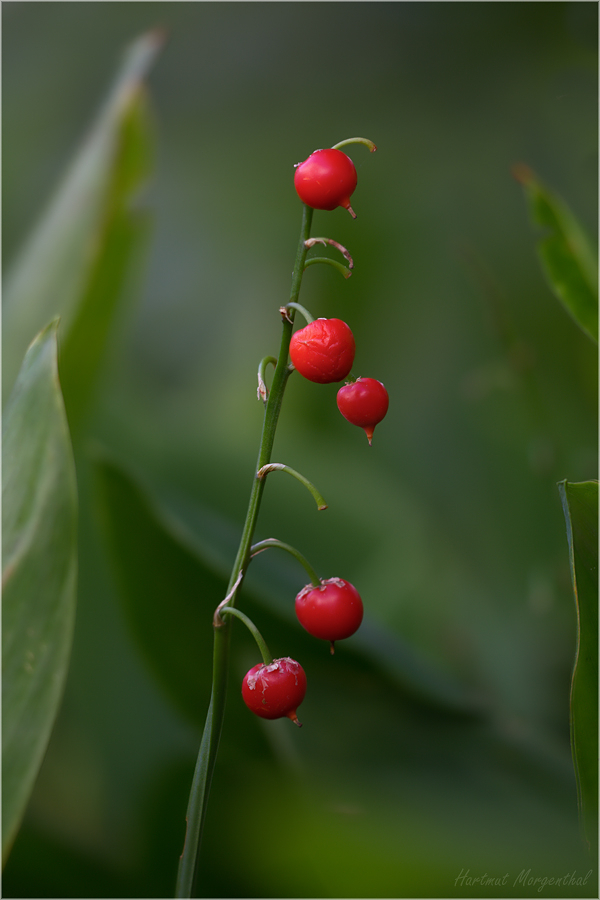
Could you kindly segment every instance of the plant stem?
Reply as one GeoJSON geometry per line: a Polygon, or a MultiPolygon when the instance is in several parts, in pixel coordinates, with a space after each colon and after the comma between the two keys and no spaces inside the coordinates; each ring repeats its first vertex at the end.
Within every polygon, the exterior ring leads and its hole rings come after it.
{"type": "MultiPolygon", "coordinates": [[[[300,312],[306,320],[309,325],[314,321],[314,317],[303,306],[298,303],[291,302],[284,308],[287,310],[294,309],[300,312]]],[[[308,265],[310,261],[306,261],[304,269],[308,265]]]]}
{"type": "Polygon", "coordinates": [[[322,496],[313,484],[300,473],[285,464],[277,463],[270,463],[260,468],[257,474],[257,478],[264,479],[269,472],[276,471],[284,471],[290,474],[306,487],[315,500],[319,511],[327,509],[327,504],[322,496]]]}
{"type": "Polygon", "coordinates": [[[221,608],[219,614],[221,617],[226,614],[234,615],[244,623],[253,636],[259,648],[264,664],[268,666],[274,662],[264,639],[252,620],[242,612],[236,608],[226,606],[221,608]]]}
{"type": "Polygon", "coordinates": [[[266,385],[266,366],[271,363],[275,368],[277,364],[277,359],[272,356],[267,356],[260,361],[257,375],[258,379],[258,387],[257,394],[258,398],[262,400],[265,405],[267,401],[269,392],[266,385]]]}
{"type": "MultiPolygon", "coordinates": [[[[198,857],[209,792],[221,735],[224,715],[229,663],[229,651],[232,624],[228,617],[222,626],[214,628],[213,675],[211,699],[192,783],[186,819],[187,827],[183,851],[180,859],[176,888],[176,897],[193,897],[198,868],[198,857]]],[[[236,583],[241,572],[245,572],[251,556],[251,545],[266,479],[257,477],[257,472],[270,462],[277,424],[287,381],[291,372],[288,363],[290,342],[293,328],[294,312],[293,307],[284,321],[279,354],[266,406],[257,464],[253,480],[245,523],[226,594],[232,594],[227,604],[233,608],[244,576],[236,583]]],[[[290,302],[297,303],[308,249],[304,243],[309,239],[314,210],[304,204],[300,237],[293,271],[290,302]]]]}
{"type": "Polygon", "coordinates": [[[295,548],[288,544],[282,542],[277,539],[266,539],[252,546],[251,549],[253,557],[269,548],[278,547],[285,550],[296,558],[304,568],[308,575],[312,584],[316,587],[320,587],[321,581],[316,572],[305,557],[295,548]]]}
{"type": "Polygon", "coordinates": [[[340,263],[327,257],[312,257],[306,261],[305,268],[307,268],[311,265],[319,263],[327,264],[335,268],[347,279],[353,274],[350,268],[344,266],[340,263]]]}
{"type": "Polygon", "coordinates": [[[354,143],[359,143],[367,146],[370,152],[375,152],[377,149],[376,145],[371,141],[360,137],[346,139],[334,145],[333,145],[332,149],[339,149],[344,146],[354,143]]]}

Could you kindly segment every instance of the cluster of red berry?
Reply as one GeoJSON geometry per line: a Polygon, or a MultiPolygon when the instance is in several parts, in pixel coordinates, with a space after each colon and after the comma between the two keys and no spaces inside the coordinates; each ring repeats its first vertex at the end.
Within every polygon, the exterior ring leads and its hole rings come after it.
{"type": "MultiPolygon", "coordinates": [[[[352,332],[346,323],[336,318],[319,318],[293,334],[290,345],[290,358],[296,369],[308,380],[321,384],[341,381],[349,375],[354,361],[355,344],[352,332]]],[[[348,421],[364,429],[371,444],[375,426],[382,421],[388,411],[389,397],[385,386],[375,379],[361,377],[347,383],[337,392],[337,404],[340,412],[348,421]]]]}
{"type": "MultiPolygon", "coordinates": [[[[355,358],[355,341],[351,330],[345,322],[336,318],[318,318],[293,334],[290,344],[290,359],[296,370],[309,381],[320,384],[340,382],[349,376],[355,358]]],[[[335,642],[349,637],[357,631],[363,619],[363,603],[355,586],[340,578],[331,578],[305,586],[298,594],[295,601],[296,614],[301,625],[313,636],[330,642],[332,654],[335,642]]],[[[253,666],[243,679],[242,696],[249,709],[261,718],[274,719],[286,716],[299,725],[296,711],[306,694],[306,675],[298,662],[287,657],[253,666]]],[[[316,151],[296,167],[294,181],[297,193],[303,202],[314,209],[330,210],[342,205],[355,217],[349,199],[357,185],[357,174],[352,160],[337,148],[316,151]]],[[[342,415],[350,422],[364,429],[371,445],[374,428],[386,415],[389,402],[388,394],[383,384],[375,379],[362,377],[348,382],[337,393],[337,405],[342,415]]]]}
{"type": "MultiPolygon", "coordinates": [[[[308,380],[321,384],[343,381],[350,373],[355,357],[355,342],[351,329],[343,320],[319,318],[293,334],[290,346],[290,358],[296,369],[308,380]]],[[[322,149],[314,152],[296,168],[294,179],[296,190],[301,200],[311,207],[322,210],[332,210],[339,206],[346,207],[355,218],[349,199],[357,185],[356,169],[351,159],[339,149],[322,149]]],[[[350,422],[364,429],[371,445],[374,428],[386,415],[389,403],[388,394],[383,384],[375,379],[361,377],[344,385],[338,392],[337,405],[342,415],[350,422]]]]}
{"type": "MultiPolygon", "coordinates": [[[[329,641],[333,652],[334,642],[349,637],[357,631],[363,619],[363,604],[359,593],[351,583],[339,578],[323,579],[319,585],[309,584],[296,595],[295,608],[299,622],[312,636],[329,641]]],[[[275,719],[287,716],[296,724],[300,725],[296,713],[297,707],[303,702],[307,685],[306,676],[302,667],[298,662],[288,657],[274,660],[271,664],[257,664],[248,671],[242,682],[242,697],[249,709],[261,718],[275,719]]]]}

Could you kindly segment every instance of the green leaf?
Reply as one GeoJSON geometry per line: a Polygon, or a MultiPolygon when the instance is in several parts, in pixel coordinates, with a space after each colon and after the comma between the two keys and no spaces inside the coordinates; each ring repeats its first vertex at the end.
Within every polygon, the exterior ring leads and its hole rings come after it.
{"type": "Polygon", "coordinates": [[[27,346],[37,331],[55,315],[61,316],[61,372],[68,411],[73,405],[74,417],[81,414],[84,398],[88,392],[128,269],[127,259],[143,226],[129,209],[136,192],[149,174],[152,158],[149,116],[142,80],[154,59],[162,40],[160,32],[150,32],[132,45],[108,100],[44,215],[8,274],[4,295],[4,388],[10,390],[27,346]]]}
{"type": "Polygon", "coordinates": [[[227,581],[210,563],[188,549],[162,516],[145,491],[107,458],[97,458],[97,487],[102,526],[112,561],[128,625],[149,666],[175,705],[194,722],[200,724],[205,715],[210,692],[212,669],[212,617],[216,607],[226,594],[227,581]]]}
{"type": "Polygon", "coordinates": [[[121,121],[118,148],[111,172],[112,181],[106,195],[106,213],[100,227],[95,255],[87,273],[87,279],[77,303],[72,322],[65,340],[61,344],[60,369],[66,408],[72,432],[82,419],[103,357],[113,321],[130,281],[137,274],[151,230],[151,218],[142,211],[130,208],[132,193],[142,184],[150,169],[152,133],[146,95],[140,93],[133,98],[121,121]]]}
{"type": "MultiPolygon", "coordinates": [[[[150,667],[177,706],[200,725],[208,702],[212,672],[212,615],[226,593],[229,566],[234,557],[239,537],[236,528],[228,529],[220,520],[186,501],[137,485],[112,459],[97,456],[97,480],[103,530],[114,565],[127,620],[150,667]]],[[[422,704],[461,717],[480,716],[480,705],[468,689],[434,667],[407,644],[374,623],[365,621],[346,652],[362,664],[375,665],[384,681],[399,688],[422,704]]],[[[257,621],[274,655],[286,647],[286,638],[300,645],[305,658],[315,653],[318,659],[323,648],[298,627],[292,600],[306,579],[300,566],[295,561],[284,567],[280,559],[263,554],[259,577],[251,565],[244,584],[243,610],[257,621]],[[277,642],[271,646],[271,634],[277,642]]]]}
{"type": "MultiPolygon", "coordinates": [[[[204,846],[201,887],[208,897],[224,877],[217,850],[231,837],[231,797],[236,801],[236,839],[250,828],[260,806],[272,816],[287,789],[293,810],[303,809],[295,835],[308,835],[302,848],[314,871],[322,871],[324,856],[309,835],[326,811],[333,838],[327,889],[354,879],[357,895],[376,883],[382,897],[396,890],[399,878],[408,897],[422,876],[432,844],[445,848],[452,833],[452,851],[437,855],[436,884],[455,884],[457,857],[475,859],[483,871],[496,859],[520,872],[524,846],[531,865],[543,869],[559,860],[561,867],[583,867],[585,851],[578,841],[569,762],[543,736],[518,736],[491,715],[457,715],[459,704],[451,705],[425,670],[427,663],[406,657],[403,644],[364,623],[356,637],[340,644],[332,658],[325,642],[317,641],[297,625],[292,598],[305,580],[301,567],[287,555],[263,553],[250,566],[238,604],[259,627],[274,657],[288,655],[300,661],[310,679],[300,733],[288,722],[263,722],[246,710],[238,689],[245,670],[260,660],[253,639],[240,623],[233,623],[227,707],[204,846]],[[400,835],[411,835],[407,852],[414,865],[399,867],[391,846],[400,835]],[[344,796],[361,814],[345,818],[353,836],[350,844],[336,808],[344,796]],[[352,868],[360,844],[369,845],[368,872],[352,868]],[[379,857],[372,849],[387,832],[390,846],[379,857]],[[489,802],[494,812],[482,833],[483,814],[489,802]],[[372,838],[373,821],[382,833],[372,838]]],[[[213,644],[212,613],[226,591],[226,573],[240,537],[237,531],[186,498],[174,498],[156,487],[134,482],[112,459],[97,459],[97,474],[105,529],[122,592],[127,617],[145,657],[169,695],[200,726],[208,708],[213,644]]],[[[273,893],[280,897],[293,862],[289,842],[275,838],[280,861],[273,893]]],[[[197,785],[206,784],[208,756],[202,751],[196,773],[197,785]]],[[[262,875],[249,850],[243,865],[259,885],[262,875]]],[[[205,741],[213,735],[211,709],[205,741]]],[[[179,891],[192,871],[181,874],[179,891]]],[[[179,813],[182,839],[184,799],[179,813]]],[[[191,766],[182,793],[190,788],[191,766]]],[[[206,799],[198,789],[197,803],[206,799]]]]}
{"type": "Polygon", "coordinates": [[[571,483],[564,481],[558,484],[566,520],[572,581],[577,613],[577,645],[571,689],[571,746],[577,781],[580,816],[583,831],[588,844],[595,849],[597,842],[598,816],[598,481],[571,483]]]}
{"type": "Polygon", "coordinates": [[[515,168],[515,176],[522,183],[529,205],[532,221],[545,231],[538,244],[538,251],[544,273],[552,290],[579,326],[597,342],[598,338],[598,261],[589,238],[576,218],[563,201],[555,195],[525,166],[515,168]]]}
{"type": "MultiPolygon", "coordinates": [[[[226,555],[215,549],[214,535],[197,534],[188,526],[194,517],[197,527],[202,519],[187,507],[187,520],[152,493],[138,485],[110,459],[98,457],[96,469],[102,521],[119,584],[122,603],[130,629],[151,669],[177,707],[200,725],[209,701],[213,663],[213,612],[227,592],[227,580],[219,561],[226,555]]],[[[462,722],[474,711],[449,690],[436,691],[433,678],[423,665],[413,668],[400,689],[394,682],[396,674],[389,663],[388,653],[400,670],[407,663],[398,644],[382,641],[380,633],[367,635],[365,642],[343,652],[344,661],[337,658],[335,669],[339,677],[345,666],[356,666],[361,673],[371,665],[362,656],[379,661],[378,688],[405,698],[407,686],[429,706],[435,701],[447,717],[448,712],[458,713],[462,722]]],[[[290,613],[289,622],[265,602],[263,590],[244,587],[241,606],[260,627],[274,655],[291,653],[308,667],[318,685],[320,669],[331,669],[331,658],[325,643],[316,641],[299,627],[293,609],[293,588],[282,593],[290,613]]],[[[220,732],[220,714],[210,702],[187,813],[188,828],[178,875],[177,896],[191,896],[198,844],[220,732]]],[[[243,628],[236,629],[229,666],[239,674],[260,658],[253,640],[243,628]]],[[[236,744],[251,752],[246,730],[259,727],[242,707],[238,679],[232,686],[238,704],[234,727],[236,744]]],[[[298,565],[296,589],[307,579],[298,565]]]]}
{"type": "Polygon", "coordinates": [[[60,701],[68,666],[74,621],[76,598],[76,536],[77,502],[75,471],[66,417],[58,379],[56,334],[58,322],[54,321],[35,339],[28,351],[4,415],[3,430],[3,726],[3,854],[10,848],[41,764],[60,701]]]}

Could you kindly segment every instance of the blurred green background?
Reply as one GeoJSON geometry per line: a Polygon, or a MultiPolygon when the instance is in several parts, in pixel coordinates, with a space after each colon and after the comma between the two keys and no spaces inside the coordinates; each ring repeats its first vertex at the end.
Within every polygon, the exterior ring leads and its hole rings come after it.
{"type": "Polygon", "coordinates": [[[313,231],[348,246],[356,265],[348,282],[327,266],[308,269],[300,301],[316,316],[339,316],[350,324],[358,344],[354,372],[385,382],[391,407],[369,450],[364,433],[343,420],[335,406],[336,385],[316,386],[294,375],[289,384],[273,456],[312,479],[330,504],[322,514],[293,479],[270,478],[256,538],[275,536],[298,547],[324,577],[340,575],[359,587],[367,612],[365,627],[331,658],[293,623],[293,598],[305,580],[294,561],[267,554],[252,565],[245,604],[276,655],[298,656],[309,676],[301,733],[285,722],[255,722],[239,699],[239,678],[257,657],[250,638],[237,627],[228,712],[203,846],[201,897],[535,896],[519,876],[593,875],[581,886],[544,887],[544,896],[595,896],[597,875],[580,844],[568,728],[568,697],[576,631],[564,523],[556,481],[597,478],[597,350],[553,297],[541,274],[522,190],[510,172],[523,161],[562,196],[597,239],[597,4],[588,3],[49,3],[3,4],[3,257],[8,270],[92,121],[129,43],[149,28],[164,27],[168,38],[148,78],[157,146],[153,181],[137,203],[153,217],[152,236],[116,320],[94,393],[75,439],[81,504],[79,602],[71,669],[60,714],[23,826],[4,874],[5,897],[171,896],[183,838],[185,806],[209,690],[211,598],[232,561],[246,508],[263,416],[255,394],[257,361],[279,349],[279,306],[287,301],[302,209],[292,184],[293,165],[314,150],[358,134],[376,141],[378,153],[350,147],[358,172],[354,222],[344,210],[315,213],[313,231]],[[178,646],[178,601],[210,570],[202,625],[178,646]],[[179,666],[198,675],[199,696],[178,697],[178,676],[164,673],[179,666]],[[164,607],[144,619],[144,596],[162,578],[164,607]],[[486,874],[504,882],[477,888],[464,879],[486,874]]]}

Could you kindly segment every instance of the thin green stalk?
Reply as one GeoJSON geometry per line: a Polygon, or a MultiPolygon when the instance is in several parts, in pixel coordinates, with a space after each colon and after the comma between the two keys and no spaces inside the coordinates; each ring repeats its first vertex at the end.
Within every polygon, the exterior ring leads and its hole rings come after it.
{"type": "MultiPolygon", "coordinates": [[[[300,303],[289,302],[285,308],[287,310],[294,309],[300,312],[303,316],[308,324],[314,323],[314,318],[300,303]]],[[[310,261],[305,262],[305,268],[307,267],[310,261]]]]}
{"type": "Polygon", "coordinates": [[[333,145],[332,149],[339,149],[350,144],[355,143],[359,143],[367,146],[371,153],[377,150],[376,146],[371,140],[359,137],[354,138],[346,139],[334,145],[333,145]]]}
{"type": "Polygon", "coordinates": [[[342,264],[328,257],[312,257],[306,261],[305,268],[307,268],[311,265],[316,264],[327,264],[335,268],[347,279],[352,275],[351,269],[342,265],[342,264]]]}
{"type": "Polygon", "coordinates": [[[259,542],[251,547],[252,556],[255,556],[267,549],[277,547],[286,551],[295,557],[301,563],[308,575],[312,584],[316,587],[320,586],[321,580],[314,569],[307,560],[296,548],[277,539],[271,538],[259,542]]]}
{"type": "Polygon", "coordinates": [[[269,463],[258,470],[257,478],[264,479],[269,472],[276,471],[284,471],[291,475],[304,485],[314,498],[319,511],[327,509],[327,504],[322,496],[313,484],[302,475],[291,467],[281,463],[269,463]]]}
{"type": "Polygon", "coordinates": [[[260,361],[257,375],[258,379],[258,385],[257,394],[258,398],[262,400],[265,405],[267,401],[269,392],[266,385],[266,369],[267,365],[272,364],[275,368],[277,364],[277,359],[272,356],[267,356],[260,361]]]}
{"type": "MultiPolygon", "coordinates": [[[[187,827],[183,851],[180,860],[176,888],[176,898],[189,898],[193,896],[198,867],[198,857],[209,792],[221,735],[224,715],[229,663],[231,624],[229,616],[222,626],[214,627],[213,676],[211,699],[192,783],[186,819],[187,827]]],[[[229,606],[233,608],[251,555],[251,546],[265,483],[256,473],[270,461],[279,416],[286,384],[292,370],[288,364],[290,342],[293,328],[294,312],[293,307],[283,321],[283,329],[278,359],[266,406],[257,464],[253,481],[246,518],[237,555],[233,565],[227,592],[229,606]]],[[[305,242],[309,239],[313,213],[313,209],[304,204],[300,237],[293,271],[290,302],[297,303],[308,249],[305,242]]]]}
{"type": "MultiPolygon", "coordinates": [[[[282,322],[283,328],[279,354],[266,407],[257,465],[244,527],[237,555],[232,570],[228,591],[232,588],[240,570],[245,571],[264,487],[264,479],[257,477],[256,473],[264,466],[270,462],[276,429],[286,384],[291,371],[288,364],[290,342],[293,328],[294,312],[293,307],[282,322]]],[[[293,272],[290,302],[298,302],[304,267],[308,249],[304,242],[309,239],[313,210],[304,204],[300,238],[293,272]]],[[[230,605],[235,606],[235,595],[230,605]]]]}
{"type": "Polygon", "coordinates": [[[233,615],[242,621],[246,626],[253,636],[260,651],[264,664],[268,666],[273,663],[273,659],[265,641],[261,634],[251,619],[242,612],[236,608],[226,606],[220,607],[219,614],[221,618],[227,614],[233,615]]]}

